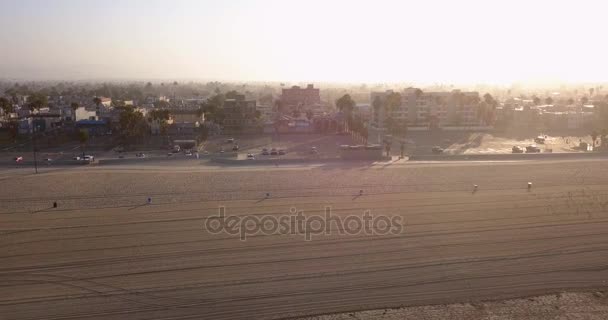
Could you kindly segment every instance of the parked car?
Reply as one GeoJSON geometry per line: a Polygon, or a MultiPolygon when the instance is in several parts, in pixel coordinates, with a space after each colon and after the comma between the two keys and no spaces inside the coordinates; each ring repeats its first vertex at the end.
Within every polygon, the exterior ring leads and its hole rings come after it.
{"type": "Polygon", "coordinates": [[[286,154],[285,150],[281,149],[279,149],[278,152],[279,155],[285,155],[286,154]]]}
{"type": "Polygon", "coordinates": [[[249,153],[248,155],[247,153],[247,159],[250,160],[255,160],[255,158],[253,154],[249,153]]]}
{"type": "Polygon", "coordinates": [[[278,152],[276,148],[272,148],[270,152],[270,155],[278,155],[278,152]]]}
{"type": "Polygon", "coordinates": [[[545,137],[541,136],[539,136],[535,138],[534,141],[536,143],[540,144],[544,144],[545,142],[545,137]]]}
{"type": "Polygon", "coordinates": [[[443,153],[444,149],[439,146],[434,146],[435,147],[432,147],[431,151],[433,152],[431,153],[438,154],[443,153]]]}
{"type": "Polygon", "coordinates": [[[269,155],[269,151],[265,148],[263,149],[261,154],[264,155],[269,155]]]}
{"type": "Polygon", "coordinates": [[[239,146],[238,145],[234,145],[232,149],[234,151],[238,151],[239,150],[239,146]]]}
{"type": "Polygon", "coordinates": [[[512,153],[524,153],[524,149],[519,146],[513,146],[512,149],[512,153]]]}
{"type": "Polygon", "coordinates": [[[233,138],[228,138],[226,141],[226,143],[234,143],[235,141],[235,139],[233,138]]]}
{"type": "Polygon", "coordinates": [[[144,158],[147,156],[143,153],[136,153],[136,157],[139,158],[144,158]]]}
{"type": "Polygon", "coordinates": [[[18,163],[23,161],[23,157],[21,156],[17,156],[19,157],[15,157],[14,160],[14,161],[18,163]]]}
{"type": "Polygon", "coordinates": [[[314,146],[312,147],[311,148],[310,153],[313,154],[318,154],[318,151],[316,147],[314,146]]]}
{"type": "Polygon", "coordinates": [[[82,159],[82,160],[91,162],[94,161],[94,156],[90,155],[85,155],[82,159]]]}
{"type": "Polygon", "coordinates": [[[540,153],[541,151],[541,149],[535,145],[530,145],[526,147],[526,153],[540,153]]]}

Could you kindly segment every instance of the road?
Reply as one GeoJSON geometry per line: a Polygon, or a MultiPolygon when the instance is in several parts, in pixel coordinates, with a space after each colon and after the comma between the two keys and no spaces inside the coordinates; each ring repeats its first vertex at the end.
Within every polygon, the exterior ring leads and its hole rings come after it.
{"type": "Polygon", "coordinates": [[[503,163],[442,163],[392,166],[310,166],[238,168],[95,167],[48,170],[36,176],[17,170],[0,172],[3,188],[0,204],[0,315],[5,319],[272,319],[368,309],[523,296],[569,290],[605,287],[608,276],[608,170],[601,160],[581,161],[538,161],[503,163]],[[225,206],[227,215],[241,217],[286,216],[293,206],[309,216],[322,215],[327,205],[337,217],[362,216],[367,209],[375,216],[402,217],[404,229],[395,234],[344,234],[332,224],[329,234],[315,234],[309,242],[302,233],[249,234],[244,242],[235,234],[209,232],[206,220],[217,215],[219,206],[225,206]],[[58,201],[59,208],[52,208],[52,201],[58,201]]]}

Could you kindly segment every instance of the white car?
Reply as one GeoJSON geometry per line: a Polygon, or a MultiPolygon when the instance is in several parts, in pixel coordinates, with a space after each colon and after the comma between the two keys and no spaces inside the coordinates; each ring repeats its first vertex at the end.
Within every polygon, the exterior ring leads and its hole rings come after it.
{"type": "Polygon", "coordinates": [[[255,160],[255,158],[253,154],[249,153],[248,155],[247,153],[247,159],[250,160],[255,160]]]}
{"type": "Polygon", "coordinates": [[[85,155],[82,159],[82,160],[91,162],[94,161],[94,156],[90,155],[85,155]]]}

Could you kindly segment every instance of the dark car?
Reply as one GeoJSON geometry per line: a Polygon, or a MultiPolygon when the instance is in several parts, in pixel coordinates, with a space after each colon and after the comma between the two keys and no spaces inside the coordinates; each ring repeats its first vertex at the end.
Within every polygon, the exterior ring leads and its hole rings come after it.
{"type": "Polygon", "coordinates": [[[526,147],[526,153],[540,153],[541,151],[542,150],[538,147],[534,145],[530,145],[526,147]]]}
{"type": "Polygon", "coordinates": [[[432,149],[432,153],[437,154],[443,153],[444,149],[438,146],[434,146],[432,149]]]}
{"type": "Polygon", "coordinates": [[[239,150],[239,146],[238,145],[234,145],[232,149],[234,151],[238,151],[239,150]]]}
{"type": "Polygon", "coordinates": [[[512,149],[512,153],[524,153],[524,149],[519,146],[513,146],[512,149]]]}
{"type": "Polygon", "coordinates": [[[286,154],[285,150],[281,149],[279,149],[278,152],[279,155],[285,155],[286,154]]]}
{"type": "Polygon", "coordinates": [[[272,148],[270,152],[270,155],[278,155],[278,153],[277,149],[273,148],[272,148]]]}

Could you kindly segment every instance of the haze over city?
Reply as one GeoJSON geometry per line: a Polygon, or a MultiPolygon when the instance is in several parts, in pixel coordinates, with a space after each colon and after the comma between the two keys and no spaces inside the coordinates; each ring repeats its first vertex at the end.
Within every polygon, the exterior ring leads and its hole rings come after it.
{"type": "Polygon", "coordinates": [[[605,2],[592,0],[574,1],[319,1],[296,2],[284,1],[191,1],[187,0],[79,1],[5,0],[0,3],[0,78],[30,80],[73,80],[82,79],[113,80],[185,79],[251,81],[391,82],[504,84],[517,81],[532,82],[598,82],[606,79],[608,48],[603,43],[605,2]]]}
{"type": "Polygon", "coordinates": [[[0,0],[0,319],[175,320],[184,319],[235,320],[411,320],[604,320],[608,318],[608,57],[605,1],[575,0],[401,0],[0,0]]]}

